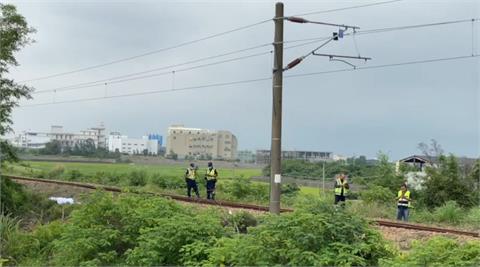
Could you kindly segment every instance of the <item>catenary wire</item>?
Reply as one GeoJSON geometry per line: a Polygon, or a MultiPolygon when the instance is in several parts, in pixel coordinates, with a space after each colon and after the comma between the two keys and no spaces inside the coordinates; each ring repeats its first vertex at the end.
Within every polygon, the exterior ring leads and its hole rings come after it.
{"type": "MultiPolygon", "coordinates": [[[[147,73],[151,71],[148,71],[135,73],[135,75],[131,74],[100,80],[72,85],[60,87],[38,91],[33,92],[32,94],[37,94],[53,92],[69,91],[100,86],[125,82],[129,81],[161,76],[177,72],[181,72],[216,65],[240,60],[264,55],[272,53],[274,51],[270,50],[268,51],[262,52],[245,56],[238,57],[220,61],[199,65],[182,69],[140,76],[129,78],[127,77],[135,76],[142,73],[147,73]],[[128,78],[121,79],[125,77],[128,78]]],[[[315,40],[300,44],[287,47],[283,48],[286,50],[293,48],[304,46],[318,42],[319,41],[315,40]]],[[[169,68],[175,66],[187,65],[187,63],[182,63],[174,65],[158,68],[157,70],[169,68]]],[[[188,65],[189,64],[195,61],[196,62],[201,60],[189,61],[188,65]]],[[[232,54],[233,52],[222,54],[223,55],[232,54]]],[[[212,56],[209,58],[215,58],[221,56],[212,56]]],[[[256,48],[265,46],[263,45],[259,46],[256,46],[256,48]]],[[[330,39],[328,38],[320,38],[323,39],[330,39]]]]}
{"type": "Polygon", "coordinates": [[[231,33],[250,28],[270,21],[270,19],[266,19],[268,20],[263,20],[256,23],[251,24],[239,27],[226,31],[204,37],[197,39],[185,42],[175,45],[151,51],[141,54],[133,56],[123,58],[115,60],[100,64],[94,65],[87,67],[77,69],[70,71],[53,74],[25,80],[19,82],[26,82],[42,80],[71,74],[99,68],[111,65],[122,62],[128,61],[139,58],[162,52],[178,48],[196,43],[214,38],[231,33]]]}
{"type": "MultiPolygon", "coordinates": [[[[127,74],[94,81],[81,83],[59,87],[51,89],[36,91],[33,94],[61,91],[67,91],[77,89],[94,87],[110,83],[117,83],[112,81],[120,79],[127,81],[137,79],[124,79],[126,78],[152,72],[176,67],[190,64],[225,56],[243,52],[264,47],[271,45],[271,43],[263,44],[246,48],[215,55],[201,58],[180,63],[151,69],[144,71],[127,74]]],[[[383,28],[359,31],[356,31],[355,35],[364,34],[370,34],[386,32],[399,30],[403,30],[419,28],[437,26],[452,24],[469,22],[473,23],[479,21],[480,19],[476,18],[468,19],[439,22],[437,23],[420,24],[383,28]]],[[[312,37],[314,38],[309,38],[285,41],[283,43],[287,43],[304,42],[304,43],[287,47],[286,46],[285,50],[297,47],[301,47],[321,41],[330,39],[330,37],[312,37]]],[[[223,61],[219,63],[208,64],[200,65],[203,66],[207,66],[239,60],[253,56],[246,56],[223,61]]],[[[172,72],[173,71],[156,74],[151,76],[141,76],[146,78],[164,75],[172,72]]],[[[269,52],[259,53],[256,55],[260,56],[271,52],[270,50],[269,52]]],[[[353,36],[353,33],[345,33],[344,36],[353,36]]],[[[197,67],[187,68],[187,70],[201,68],[197,67]]]]}
{"type": "MultiPolygon", "coordinates": [[[[49,102],[19,106],[20,108],[42,106],[58,104],[71,103],[83,102],[106,99],[126,97],[146,95],[164,93],[198,89],[215,87],[219,87],[240,84],[251,83],[271,80],[271,76],[263,78],[244,80],[230,82],[218,83],[195,86],[186,87],[174,89],[155,90],[149,91],[103,97],[97,97],[77,99],[67,100],[63,101],[49,102]]],[[[343,72],[364,70],[394,67],[409,65],[432,63],[437,62],[458,60],[479,57],[479,54],[474,55],[429,59],[405,62],[394,63],[371,66],[335,70],[288,75],[283,76],[286,79],[300,77],[321,75],[326,74],[343,72]]]]}
{"type": "MultiPolygon", "coordinates": [[[[48,79],[56,77],[63,76],[76,73],[99,68],[135,59],[170,50],[178,48],[196,43],[214,38],[231,33],[243,30],[254,27],[267,22],[271,21],[271,19],[266,19],[261,21],[243,26],[238,27],[233,29],[215,34],[209,35],[202,38],[197,39],[185,42],[175,45],[159,49],[136,55],[115,60],[100,64],[90,66],[69,71],[28,79],[19,82],[28,82],[48,79]]],[[[362,8],[371,6],[380,5],[396,2],[402,1],[404,0],[394,0],[392,1],[388,1],[348,7],[327,10],[298,14],[296,16],[317,14],[328,13],[352,9],[362,8]]]]}
{"type": "Polygon", "coordinates": [[[348,7],[340,8],[325,10],[311,12],[298,14],[292,15],[295,16],[303,16],[310,15],[327,13],[341,11],[354,9],[367,7],[381,5],[393,3],[398,2],[404,1],[402,0],[393,0],[391,1],[377,2],[368,4],[353,6],[348,7]]]}

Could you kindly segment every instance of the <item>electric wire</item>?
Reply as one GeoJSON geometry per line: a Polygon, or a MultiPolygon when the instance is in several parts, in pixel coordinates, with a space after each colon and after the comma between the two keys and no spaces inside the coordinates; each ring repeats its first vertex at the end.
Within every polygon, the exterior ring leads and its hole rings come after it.
{"type": "Polygon", "coordinates": [[[292,15],[295,16],[305,16],[310,15],[327,13],[341,11],[354,9],[368,7],[387,4],[404,1],[402,0],[393,0],[391,1],[377,2],[368,4],[353,6],[341,8],[332,9],[328,10],[317,11],[305,13],[298,14],[292,15]]]}
{"type": "Polygon", "coordinates": [[[246,59],[263,55],[270,54],[272,51],[265,51],[267,52],[262,52],[234,58],[213,62],[181,69],[145,75],[122,79],[110,79],[102,80],[79,86],[74,86],[60,87],[53,89],[43,90],[31,93],[34,94],[53,92],[58,92],[69,91],[100,86],[104,85],[113,84],[123,83],[125,82],[143,79],[162,76],[174,73],[184,72],[187,71],[206,67],[241,60],[246,59]]]}
{"type": "MultiPolygon", "coordinates": [[[[98,97],[86,98],[52,102],[24,105],[19,106],[20,108],[42,106],[58,104],[71,103],[83,102],[106,99],[128,97],[172,92],[201,89],[204,88],[221,87],[225,86],[258,82],[271,80],[271,77],[264,77],[255,79],[243,80],[228,82],[208,84],[196,86],[192,86],[174,89],[153,90],[149,91],[118,95],[114,95],[105,97],[98,97]]],[[[386,64],[353,68],[342,69],[327,71],[316,72],[297,74],[289,75],[285,75],[284,78],[287,79],[300,77],[321,75],[335,73],[343,72],[364,70],[386,68],[410,65],[432,63],[436,62],[451,61],[479,57],[480,55],[476,54],[474,55],[462,56],[428,59],[395,63],[386,64]]]]}
{"type": "MultiPolygon", "coordinates": [[[[266,19],[258,22],[242,26],[226,31],[185,42],[175,45],[155,50],[140,54],[111,61],[82,68],[76,69],[70,71],[62,72],[54,74],[42,76],[30,79],[23,80],[18,82],[27,82],[43,80],[61,76],[63,76],[94,69],[103,67],[143,57],[174,49],[189,45],[207,40],[235,32],[243,30],[257,26],[267,22],[271,21],[271,19],[266,19]]],[[[395,0],[391,1],[388,1],[347,7],[327,10],[299,14],[296,16],[317,14],[328,13],[352,9],[362,8],[372,6],[387,4],[395,2],[404,1],[402,0],[395,0]]]]}
{"type": "MultiPolygon", "coordinates": [[[[54,92],[69,91],[100,86],[104,85],[120,83],[129,81],[142,79],[166,75],[175,72],[180,72],[226,63],[245,59],[265,55],[274,52],[271,50],[254,54],[229,59],[205,64],[195,66],[182,69],[175,70],[129,78],[130,77],[163,69],[167,69],[172,67],[186,65],[190,64],[194,62],[198,62],[236,53],[239,51],[245,51],[266,46],[265,44],[252,47],[234,51],[218,55],[203,58],[195,60],[149,70],[140,72],[98,80],[90,82],[86,82],[82,83],[43,90],[33,92],[32,94],[38,94],[54,92]]],[[[283,48],[286,50],[319,42],[316,40],[283,48]]],[[[321,38],[325,40],[330,38],[321,38]]],[[[270,43],[266,45],[271,45],[270,43]]]]}
{"type": "Polygon", "coordinates": [[[39,77],[25,80],[19,82],[28,82],[48,79],[61,76],[67,75],[107,66],[147,56],[174,49],[197,43],[231,33],[247,29],[271,21],[268,19],[251,24],[239,27],[226,31],[215,34],[210,35],[197,39],[185,42],[175,45],[159,49],[136,55],[115,60],[100,64],[90,66],[73,70],[39,77]]]}
{"type": "MultiPolygon", "coordinates": [[[[148,75],[141,76],[137,78],[127,79],[126,78],[139,75],[157,71],[195,63],[207,60],[230,55],[269,46],[272,44],[270,43],[265,43],[263,44],[236,50],[211,56],[201,58],[180,63],[128,74],[116,76],[104,79],[53,88],[53,89],[42,90],[33,92],[32,94],[37,94],[61,91],[67,91],[95,87],[115,83],[124,82],[141,79],[165,75],[173,72],[171,71],[148,75]],[[120,81],[113,82],[114,80],[122,80],[120,81]]],[[[344,36],[348,36],[352,35],[354,38],[356,34],[366,34],[379,33],[391,31],[411,29],[461,23],[471,22],[472,24],[479,21],[478,17],[477,18],[468,19],[448,21],[433,23],[409,25],[385,28],[381,28],[361,31],[357,31],[354,33],[345,33],[344,36]]],[[[286,49],[285,50],[304,46],[322,41],[331,39],[331,37],[316,37],[312,38],[292,40],[283,42],[284,44],[288,43],[303,42],[304,43],[283,48],[286,49]]],[[[203,65],[177,70],[179,72],[230,62],[267,54],[273,51],[269,51],[252,55],[230,59],[203,65]]],[[[354,40],[355,44],[356,46],[356,40],[354,40]]],[[[358,48],[357,49],[357,53],[359,53],[358,48]]]]}

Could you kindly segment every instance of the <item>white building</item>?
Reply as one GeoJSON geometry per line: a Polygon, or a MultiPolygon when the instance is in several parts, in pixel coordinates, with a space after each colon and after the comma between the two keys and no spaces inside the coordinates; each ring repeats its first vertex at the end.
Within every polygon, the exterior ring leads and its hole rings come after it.
{"type": "Polygon", "coordinates": [[[23,148],[36,149],[40,149],[45,147],[46,143],[50,142],[50,138],[47,133],[43,133],[33,132],[23,131],[22,133],[15,136],[12,140],[12,145],[16,147],[23,148]]]}
{"type": "Polygon", "coordinates": [[[125,135],[121,135],[120,133],[116,132],[111,132],[108,138],[108,150],[112,152],[116,152],[130,154],[145,154],[158,155],[159,145],[157,140],[149,140],[147,136],[143,136],[141,139],[137,138],[129,138],[125,135]]]}
{"type": "Polygon", "coordinates": [[[50,136],[50,140],[59,142],[63,147],[72,147],[76,145],[76,144],[80,144],[86,142],[89,140],[93,142],[96,148],[106,148],[106,142],[105,129],[102,124],[98,127],[95,127],[80,131],[79,133],[69,133],[63,131],[63,126],[53,125],[51,127],[51,131],[48,135],[50,136]]]}
{"type": "Polygon", "coordinates": [[[37,149],[44,148],[46,143],[53,141],[56,141],[60,143],[62,147],[73,147],[77,144],[85,143],[89,140],[94,143],[96,148],[106,148],[105,128],[101,124],[99,127],[95,127],[75,133],[64,132],[63,127],[64,126],[54,125],[51,128],[50,132],[42,132],[24,131],[14,137],[12,141],[12,144],[17,147],[37,149]]]}

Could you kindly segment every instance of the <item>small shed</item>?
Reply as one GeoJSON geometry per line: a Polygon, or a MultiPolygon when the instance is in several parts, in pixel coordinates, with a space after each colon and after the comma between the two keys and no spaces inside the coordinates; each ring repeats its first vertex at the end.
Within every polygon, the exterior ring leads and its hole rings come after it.
{"type": "Polygon", "coordinates": [[[415,167],[419,172],[423,172],[425,167],[428,166],[434,166],[434,160],[432,157],[416,155],[413,155],[408,157],[401,159],[397,162],[397,168],[399,167],[400,163],[406,163],[410,165],[415,167]]]}

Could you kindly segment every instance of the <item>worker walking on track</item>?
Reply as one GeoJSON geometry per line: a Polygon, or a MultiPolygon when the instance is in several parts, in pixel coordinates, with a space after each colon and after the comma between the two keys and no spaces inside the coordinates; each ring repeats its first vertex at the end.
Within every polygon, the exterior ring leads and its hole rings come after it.
{"type": "Polygon", "coordinates": [[[208,162],[208,167],[206,170],[205,178],[206,182],[206,185],[207,199],[211,199],[214,200],[215,198],[215,188],[217,180],[218,174],[217,170],[213,167],[213,163],[212,162],[208,162]]]}
{"type": "Polygon", "coordinates": [[[185,179],[187,187],[187,193],[188,197],[191,197],[191,190],[193,189],[198,199],[200,197],[196,180],[197,176],[197,171],[198,167],[196,167],[194,163],[191,163],[187,170],[185,174],[185,179]]]}
{"type": "Polygon", "coordinates": [[[403,184],[398,192],[396,200],[397,200],[397,209],[398,207],[397,216],[397,220],[401,220],[408,221],[410,203],[411,201],[411,196],[410,191],[407,190],[407,188],[406,184],[403,184]]]}
{"type": "Polygon", "coordinates": [[[340,206],[345,206],[346,197],[348,194],[349,188],[349,184],[348,184],[346,175],[344,173],[340,173],[340,174],[336,176],[334,191],[335,195],[335,205],[336,205],[340,202],[340,206]]]}

